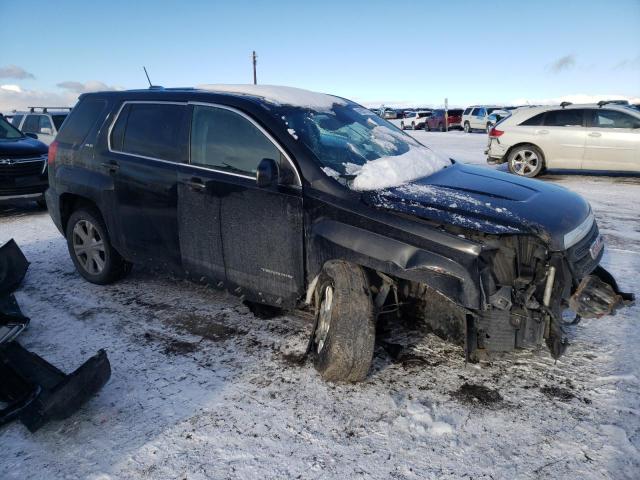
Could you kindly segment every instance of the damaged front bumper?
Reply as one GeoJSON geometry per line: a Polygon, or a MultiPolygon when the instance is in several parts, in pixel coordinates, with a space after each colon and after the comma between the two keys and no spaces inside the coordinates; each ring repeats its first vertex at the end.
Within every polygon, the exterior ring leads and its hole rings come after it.
{"type": "Polygon", "coordinates": [[[74,413],[103,387],[110,377],[111,369],[105,350],[101,350],[72,373],[67,375],[41,357],[27,350],[14,340],[29,325],[29,318],[22,313],[13,293],[23,280],[28,267],[28,262],[15,242],[11,240],[0,248],[0,402],[6,404],[0,411],[0,426],[18,419],[32,432],[36,431],[48,421],[65,419],[74,413]]]}

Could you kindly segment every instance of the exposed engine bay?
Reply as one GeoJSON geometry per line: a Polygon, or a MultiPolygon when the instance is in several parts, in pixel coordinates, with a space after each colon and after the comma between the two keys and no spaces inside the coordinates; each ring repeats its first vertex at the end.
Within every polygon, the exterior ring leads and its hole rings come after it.
{"type": "Polygon", "coordinates": [[[482,308],[476,311],[464,309],[426,285],[421,283],[401,280],[398,285],[399,302],[412,306],[410,314],[424,320],[430,330],[442,337],[464,346],[468,360],[477,360],[491,352],[507,352],[523,348],[536,348],[546,343],[553,357],[558,358],[564,353],[568,344],[563,327],[569,323],[576,324],[583,318],[595,318],[614,313],[619,307],[633,302],[634,294],[621,292],[612,276],[599,263],[603,254],[602,240],[595,222],[591,231],[572,247],[562,252],[551,252],[541,239],[533,236],[498,236],[475,234],[473,239],[483,244],[480,273],[482,308]],[[574,314],[567,318],[568,309],[574,314]]]}

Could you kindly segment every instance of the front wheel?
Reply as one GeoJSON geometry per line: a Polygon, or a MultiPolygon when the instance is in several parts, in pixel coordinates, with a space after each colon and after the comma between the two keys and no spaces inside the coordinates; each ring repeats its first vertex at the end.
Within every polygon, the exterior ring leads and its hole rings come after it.
{"type": "Polygon", "coordinates": [[[510,172],[517,175],[532,178],[540,174],[544,166],[544,160],[543,155],[539,148],[533,145],[522,145],[512,150],[508,157],[508,167],[510,172]]]}
{"type": "Polygon", "coordinates": [[[469,122],[465,122],[464,125],[464,131],[465,133],[469,133],[471,132],[471,128],[469,122]]]}
{"type": "Polygon", "coordinates": [[[400,123],[400,127],[403,131],[405,128],[404,122],[402,122],[400,123]]]}
{"type": "Polygon", "coordinates": [[[364,379],[369,371],[373,357],[375,336],[375,320],[373,303],[371,298],[368,281],[364,271],[361,267],[342,261],[331,261],[324,266],[315,290],[317,324],[312,340],[312,353],[315,367],[326,381],[358,382],[364,379]]]}
{"type": "Polygon", "coordinates": [[[411,130],[415,130],[416,129],[415,124],[415,122],[412,122],[411,125],[411,130]]]}
{"type": "Polygon", "coordinates": [[[76,268],[80,275],[91,283],[100,284],[109,284],[125,276],[131,269],[131,264],[122,258],[120,254],[111,245],[107,230],[100,214],[95,209],[87,208],[82,208],[73,212],[66,226],[66,236],[69,253],[76,268]]]}

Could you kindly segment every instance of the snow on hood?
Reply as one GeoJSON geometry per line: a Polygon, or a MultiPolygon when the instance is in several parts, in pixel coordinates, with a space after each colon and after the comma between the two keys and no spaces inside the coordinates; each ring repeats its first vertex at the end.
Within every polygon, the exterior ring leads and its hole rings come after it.
{"type": "Polygon", "coordinates": [[[346,101],[340,98],[330,95],[310,91],[293,87],[266,85],[240,84],[205,84],[197,86],[198,89],[224,93],[231,93],[261,97],[266,101],[278,105],[288,105],[314,109],[315,110],[330,110],[334,104],[347,105],[346,101]]]}
{"type": "Polygon", "coordinates": [[[409,150],[403,154],[396,156],[385,156],[365,163],[356,174],[352,184],[352,188],[359,191],[370,190],[377,190],[401,185],[415,180],[419,178],[431,175],[450,165],[449,161],[440,157],[427,148],[411,146],[409,150]]]}

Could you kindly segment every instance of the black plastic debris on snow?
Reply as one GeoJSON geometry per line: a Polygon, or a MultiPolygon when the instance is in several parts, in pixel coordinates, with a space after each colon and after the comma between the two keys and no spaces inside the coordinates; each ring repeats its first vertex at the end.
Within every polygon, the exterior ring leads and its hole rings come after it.
{"type": "Polygon", "coordinates": [[[29,320],[21,311],[13,293],[23,280],[29,264],[15,241],[11,240],[0,248],[0,402],[6,404],[0,411],[0,426],[14,420],[19,420],[33,433],[50,420],[61,420],[70,416],[99,391],[110,378],[111,368],[105,351],[101,350],[72,373],[67,375],[41,357],[27,350],[14,340],[29,325],[29,320]]]}

